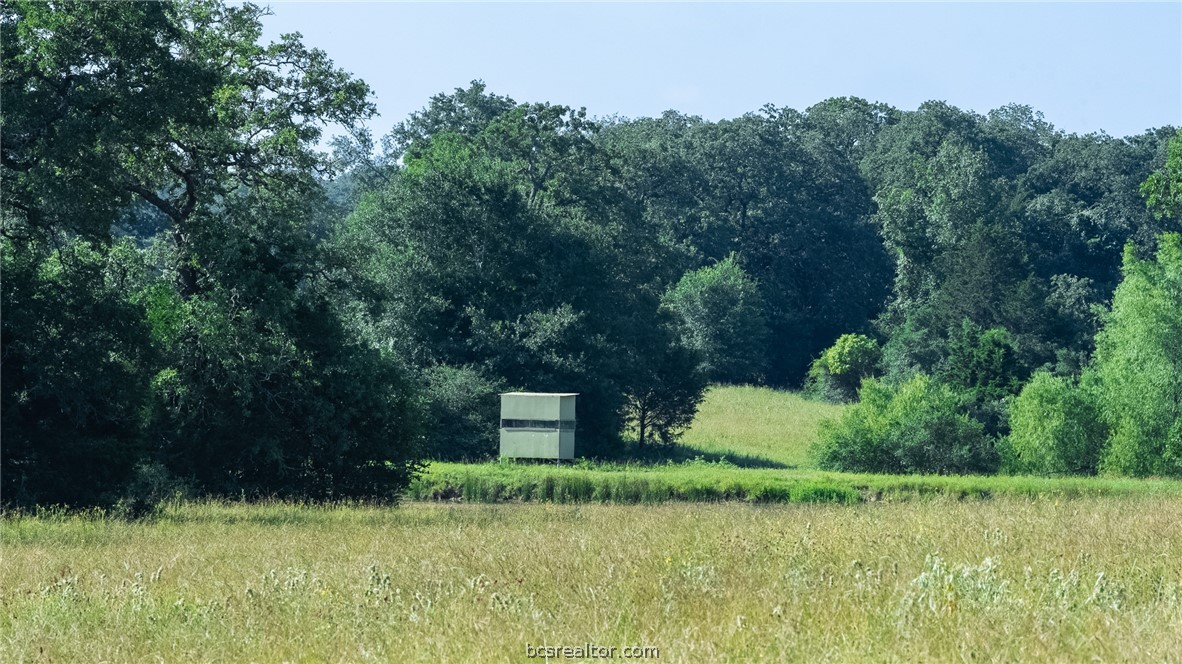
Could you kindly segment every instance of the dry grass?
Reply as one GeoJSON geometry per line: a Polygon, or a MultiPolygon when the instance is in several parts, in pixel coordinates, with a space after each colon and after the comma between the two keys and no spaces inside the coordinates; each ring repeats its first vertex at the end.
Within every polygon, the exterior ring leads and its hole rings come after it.
{"type": "Polygon", "coordinates": [[[104,522],[77,517],[10,518],[2,523],[3,564],[0,568],[0,661],[523,661],[526,643],[658,646],[662,661],[1084,661],[1177,661],[1182,650],[1182,497],[1132,496],[1067,500],[921,501],[851,505],[668,504],[648,507],[609,505],[410,505],[395,509],[201,504],[175,507],[153,523],[104,522]]]}

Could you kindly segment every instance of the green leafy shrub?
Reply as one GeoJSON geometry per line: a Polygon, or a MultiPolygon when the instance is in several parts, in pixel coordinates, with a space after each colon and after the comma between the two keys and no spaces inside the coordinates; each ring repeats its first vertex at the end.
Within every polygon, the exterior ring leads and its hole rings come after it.
{"type": "Polygon", "coordinates": [[[998,455],[982,424],[965,415],[965,399],[950,387],[920,373],[901,385],[893,386],[872,378],[865,380],[859,393],[860,402],[848,408],[840,419],[823,421],[814,452],[818,465],[825,469],[856,472],[965,474],[995,472],[998,466],[998,455]]]}
{"type": "Polygon", "coordinates": [[[1098,336],[1093,368],[1099,380],[1101,411],[1111,430],[1111,438],[1101,463],[1103,470],[1134,476],[1159,475],[1182,476],[1182,235],[1170,233],[1162,235],[1156,260],[1138,259],[1131,245],[1125,249],[1124,279],[1115,291],[1111,312],[1098,336]]]}
{"type": "Polygon", "coordinates": [[[1037,372],[1010,406],[1010,433],[1002,444],[1003,466],[1006,472],[1040,474],[1095,474],[1107,436],[1107,429],[1101,420],[1095,393],[1086,387],[1074,384],[1070,379],[1054,376],[1046,372],[1037,372]]]}
{"type": "Polygon", "coordinates": [[[829,348],[824,351],[811,365],[805,390],[812,396],[833,402],[841,403],[854,400],[857,396],[857,391],[863,380],[879,373],[882,359],[882,349],[874,339],[861,334],[844,334],[829,348]]]}

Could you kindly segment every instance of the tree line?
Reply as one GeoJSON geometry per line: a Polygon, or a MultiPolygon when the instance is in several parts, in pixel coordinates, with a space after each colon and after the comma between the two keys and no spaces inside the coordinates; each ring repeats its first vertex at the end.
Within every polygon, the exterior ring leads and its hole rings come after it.
{"type": "MultiPolygon", "coordinates": [[[[580,454],[605,458],[676,440],[711,381],[803,388],[822,399],[862,401],[826,438],[831,466],[950,472],[998,468],[1004,455],[1016,469],[1047,470],[1020,445],[1022,412],[1023,387],[1124,422],[1143,405],[1130,386],[1091,390],[1092,375],[1135,375],[1146,360],[1139,334],[1176,330],[1172,231],[1180,231],[1182,140],[1168,127],[1125,138],[1062,133],[1027,106],[1010,105],[981,116],[937,101],[905,111],[855,98],[828,99],[801,111],[773,106],[717,123],[670,111],[656,118],[589,118],[583,109],[499,97],[479,82],[434,97],[378,142],[364,128],[375,111],[368,87],[292,34],[263,45],[260,7],[196,0],[172,3],[5,3],[0,10],[2,108],[2,501],[17,504],[144,502],[169,491],[224,495],[392,499],[427,458],[480,459],[495,453],[496,393],[512,389],[579,392],[580,454]],[[922,449],[933,436],[961,462],[900,462],[900,435],[922,449]],[[319,147],[328,126],[345,128],[327,153],[319,147]],[[869,466],[847,451],[870,440],[869,466]],[[923,417],[890,418],[910,402],[923,417]],[[893,421],[931,423],[900,434],[893,421]],[[1079,394],[1096,392],[1115,405],[1103,407],[1079,394]]],[[[1157,404],[1176,397],[1177,335],[1161,342],[1157,404]]],[[[1128,473],[1175,472],[1153,463],[1118,467],[1128,473]]],[[[1104,446],[1128,436],[1104,423],[1104,446]]]]}

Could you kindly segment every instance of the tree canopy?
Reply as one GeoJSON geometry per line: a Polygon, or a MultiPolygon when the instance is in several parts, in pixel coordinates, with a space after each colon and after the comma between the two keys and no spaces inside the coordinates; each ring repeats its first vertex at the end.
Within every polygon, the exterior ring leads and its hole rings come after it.
{"type": "Polygon", "coordinates": [[[338,312],[342,284],[327,277],[332,261],[310,231],[311,214],[323,196],[317,177],[329,164],[316,147],[325,124],[357,125],[374,112],[366,85],[335,67],[322,51],[304,47],[298,34],[260,45],[262,7],[196,1],[176,3],[5,3],[3,11],[3,164],[5,272],[4,310],[3,339],[5,415],[4,493],[6,501],[75,503],[102,500],[140,464],[159,464],[205,492],[387,497],[408,479],[417,458],[416,405],[393,358],[361,343],[338,312]],[[94,458],[114,469],[95,482],[73,483],[60,464],[94,458]]]}
{"type": "Polygon", "coordinates": [[[752,382],[813,391],[838,402],[864,397],[847,422],[829,429],[825,458],[831,467],[950,472],[993,470],[1002,462],[1033,471],[1182,474],[1177,391],[1178,232],[1182,231],[1182,133],[1169,126],[1122,138],[1064,133],[1030,107],[1014,104],[980,114],[932,100],[908,111],[852,97],[823,100],[801,111],[770,105],[718,122],[672,111],[650,118],[592,118],[583,108],[499,96],[479,81],[434,96],[378,141],[365,125],[376,111],[368,86],[293,34],[263,42],[264,7],[207,0],[150,3],[11,0],[0,6],[0,210],[3,497],[5,504],[137,504],[160,497],[136,491],[395,500],[425,458],[482,459],[495,454],[495,393],[507,389],[579,392],[579,455],[612,458],[631,445],[672,444],[691,421],[708,382],[752,382]],[[1073,429],[1070,412],[1093,418],[1073,429]]]}

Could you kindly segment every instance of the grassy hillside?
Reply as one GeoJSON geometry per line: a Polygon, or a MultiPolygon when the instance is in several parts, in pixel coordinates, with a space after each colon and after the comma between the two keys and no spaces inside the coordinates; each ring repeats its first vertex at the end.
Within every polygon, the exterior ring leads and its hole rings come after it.
{"type": "Polygon", "coordinates": [[[808,505],[757,507],[735,504],[666,504],[642,508],[608,505],[408,505],[397,509],[201,504],[173,507],[155,522],[107,522],[74,517],[10,518],[0,530],[0,662],[213,661],[525,662],[525,644],[656,646],[662,662],[769,661],[1175,661],[1182,650],[1182,505],[1180,497],[1128,497],[1074,500],[925,501],[851,506],[808,505]]]}
{"type": "Polygon", "coordinates": [[[809,465],[808,448],[814,440],[818,423],[825,418],[838,416],[844,407],[805,399],[796,393],[751,386],[716,386],[709,390],[692,427],[684,435],[682,444],[708,453],[758,457],[791,467],[804,467],[809,465]]]}

